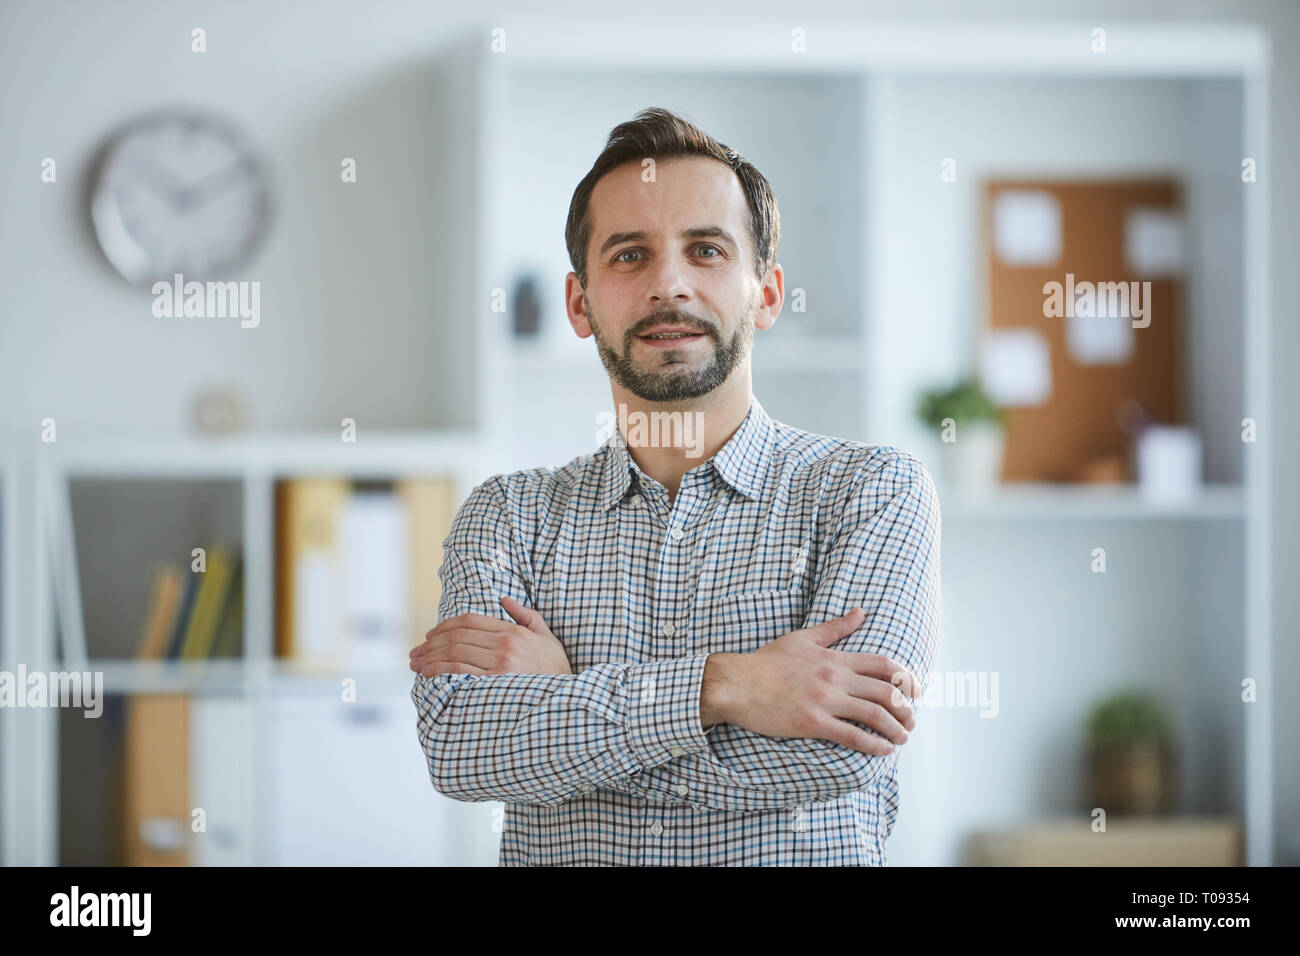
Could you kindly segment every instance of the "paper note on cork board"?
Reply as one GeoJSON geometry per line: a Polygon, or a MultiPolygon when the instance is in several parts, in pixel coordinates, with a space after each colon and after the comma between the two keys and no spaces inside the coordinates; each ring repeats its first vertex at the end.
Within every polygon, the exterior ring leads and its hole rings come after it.
{"type": "Polygon", "coordinates": [[[1073,482],[1097,459],[1128,454],[1128,439],[1119,426],[1118,411],[1127,399],[1135,399],[1159,422],[1184,422],[1180,352],[1182,339],[1180,193],[1172,180],[1138,180],[1025,182],[1005,180],[986,183],[983,214],[988,292],[988,326],[985,337],[1012,330],[1036,332],[1047,346],[1048,368],[1044,376],[1018,375],[1020,388],[1046,379],[1051,387],[1041,402],[1004,403],[1007,437],[1001,480],[1073,482]],[[1039,248],[1036,261],[1026,244],[1007,261],[999,251],[998,213],[1003,192],[1020,196],[1010,202],[1024,207],[1026,194],[1048,194],[1052,201],[1033,200],[1038,212],[1021,208],[1010,218],[1025,240],[1031,230],[1054,222],[1050,209],[1059,209],[1059,256],[1047,263],[1048,249],[1039,248]],[[1070,314],[1049,315],[1052,306],[1065,304],[1070,314]],[[1120,313],[1127,311],[1131,320],[1120,329],[1120,313]],[[1046,290],[1060,289],[1053,301],[1046,290]]]}
{"type": "Polygon", "coordinates": [[[1055,196],[1042,189],[1025,190],[1005,189],[995,194],[993,215],[994,245],[998,258],[1007,265],[1022,266],[1034,265],[1051,266],[1058,262],[1061,252],[1061,207],[1055,196]]]}
{"type": "Polygon", "coordinates": [[[1047,401],[1051,393],[1050,351],[1046,339],[1037,329],[992,329],[982,344],[980,360],[980,376],[983,387],[994,403],[1001,407],[1026,406],[1038,406],[1047,401]]]}

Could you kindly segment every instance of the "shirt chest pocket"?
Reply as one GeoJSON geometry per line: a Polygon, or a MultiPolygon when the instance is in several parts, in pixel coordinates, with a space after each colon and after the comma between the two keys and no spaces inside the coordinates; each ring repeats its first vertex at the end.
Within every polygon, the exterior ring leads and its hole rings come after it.
{"type": "Polygon", "coordinates": [[[747,653],[767,644],[786,633],[803,628],[809,596],[802,586],[749,592],[713,600],[699,617],[704,621],[699,652],[747,653]]]}

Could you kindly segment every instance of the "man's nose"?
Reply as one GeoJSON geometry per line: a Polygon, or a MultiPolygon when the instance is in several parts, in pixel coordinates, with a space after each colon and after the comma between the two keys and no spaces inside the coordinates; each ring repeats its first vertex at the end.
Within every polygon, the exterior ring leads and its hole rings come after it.
{"type": "Polygon", "coordinates": [[[660,306],[690,301],[692,297],[692,290],[687,280],[686,263],[678,256],[667,256],[661,258],[651,271],[647,293],[647,300],[651,305],[660,306]]]}

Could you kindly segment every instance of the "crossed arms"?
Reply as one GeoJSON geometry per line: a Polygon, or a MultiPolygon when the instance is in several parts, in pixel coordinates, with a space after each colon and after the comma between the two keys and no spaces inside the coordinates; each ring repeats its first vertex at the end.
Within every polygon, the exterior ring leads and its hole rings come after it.
{"type": "MultiPolygon", "coordinates": [[[[483,653],[496,642],[546,641],[549,633],[539,615],[524,606],[524,582],[514,570],[525,553],[513,533],[498,478],[478,486],[458,512],[445,543],[439,620],[423,649],[440,644],[439,657],[480,663],[434,664],[432,676],[417,675],[411,695],[418,712],[417,728],[435,790],[459,800],[556,805],[599,789],[723,810],[767,810],[829,800],[871,786],[897,759],[885,742],[850,722],[874,705],[845,693],[836,700],[856,705],[832,732],[827,713],[814,722],[815,709],[795,699],[817,736],[779,735],[761,700],[740,698],[734,677],[764,654],[768,678],[782,668],[800,668],[807,681],[827,679],[847,689],[872,669],[887,661],[924,681],[933,661],[939,621],[939,512],[933,486],[917,459],[902,455],[860,478],[819,568],[805,625],[749,655],[703,654],[644,662],[600,662],[574,675],[563,660],[549,673],[492,672],[483,653]],[[472,619],[478,623],[477,645],[449,656],[446,632],[472,619]],[[855,618],[832,619],[861,606],[861,626],[855,618]],[[719,721],[706,735],[701,714],[719,721]]],[[[908,696],[920,692],[911,680],[908,696]]]]}

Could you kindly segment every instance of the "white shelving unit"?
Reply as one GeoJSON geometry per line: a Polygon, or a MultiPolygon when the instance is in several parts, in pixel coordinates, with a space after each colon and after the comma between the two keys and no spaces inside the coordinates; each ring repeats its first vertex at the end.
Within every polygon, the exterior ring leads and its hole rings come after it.
{"type": "MultiPolygon", "coordinates": [[[[787,291],[809,289],[808,313],[786,314],[754,347],[755,390],[773,416],[813,430],[906,447],[917,445],[902,416],[917,376],[948,377],[964,362],[979,310],[921,302],[897,269],[899,220],[913,212],[899,196],[907,181],[895,140],[912,101],[1004,80],[1126,85],[1177,99],[1199,84],[1221,84],[1240,119],[1239,139],[1245,155],[1268,157],[1268,41],[1251,26],[1112,23],[1105,56],[1090,52],[1091,22],[923,26],[898,23],[808,22],[806,53],[793,53],[789,24],[758,21],[645,22],[633,32],[552,16],[511,19],[506,55],[465,46],[440,62],[448,136],[441,144],[463,175],[458,222],[472,230],[466,285],[478,423],[472,433],[362,433],[352,446],[332,434],[297,432],[226,441],[60,436],[57,445],[41,445],[37,428],[0,444],[2,657],[42,669],[58,662],[49,557],[37,518],[44,496],[60,495],[67,482],[225,482],[237,513],[248,573],[244,660],[192,668],[94,657],[111,693],[187,691],[240,694],[251,704],[247,863],[264,862],[275,815],[274,794],[252,788],[274,776],[266,740],[277,703],[296,695],[334,692],[337,675],[312,675],[273,659],[272,492],[275,477],[323,470],[373,478],[414,473],[452,473],[462,494],[491,473],[560,462],[594,449],[597,417],[610,406],[609,384],[591,341],[569,342],[559,289],[568,266],[562,228],[572,190],[599,150],[610,127],[647,104],[680,108],[725,142],[732,142],[771,177],[782,204],[787,291]],[[490,310],[494,290],[509,290],[521,270],[545,276],[544,333],[537,342],[515,341],[507,314],[490,310]],[[909,335],[932,344],[929,367],[895,368],[909,335]],[[826,145],[829,175],[814,182],[798,175],[806,152],[826,145]],[[826,249],[827,229],[851,238],[842,248],[826,249]],[[581,37],[583,69],[574,68],[573,37],[581,37]]],[[[1196,502],[1154,509],[1130,490],[1008,486],[990,498],[943,494],[946,596],[952,554],[963,560],[986,537],[1025,561],[1015,572],[966,579],[952,566],[957,613],[945,602],[945,621],[991,632],[978,607],[961,608],[962,592],[992,587],[991,607],[1022,601],[1020,574],[1063,557],[1051,548],[1096,529],[1158,565],[1146,599],[1172,615],[1187,591],[1159,580],[1160,566],[1186,569],[1206,580],[1235,572],[1228,623],[1238,635],[1225,652],[1268,693],[1271,629],[1268,442],[1235,460],[1219,438],[1209,486],[1196,502]]],[[[0,714],[0,862],[47,865],[58,861],[58,716],[48,710],[0,714]]],[[[1240,301],[1233,303],[1242,352],[1224,387],[1245,414],[1263,420],[1269,401],[1268,199],[1267,174],[1241,197],[1240,301]]],[[[1272,860],[1272,732],[1266,703],[1239,718],[1241,793],[1226,797],[1245,817],[1249,863],[1272,860]]],[[[461,859],[496,863],[490,804],[460,805],[461,859]]],[[[947,261],[954,287],[977,288],[969,260],[947,261]]],[[[374,674],[375,694],[410,690],[407,675],[374,674]]],[[[1210,646],[1218,636],[1187,613],[1197,646],[1210,646]]],[[[944,250],[974,245],[974,233],[935,237],[944,250]]],[[[1133,582],[1116,578],[1111,601],[1134,601],[1133,582]]],[[[950,817],[950,808],[909,797],[909,804],[950,817]]]]}
{"type": "Polygon", "coordinates": [[[1244,503],[1241,488],[1234,485],[1207,485],[1197,497],[1184,502],[1168,503],[1146,501],[1136,489],[1125,486],[1056,486],[1040,483],[1011,482],[1002,484],[995,494],[977,495],[957,491],[947,492],[940,484],[937,488],[942,501],[943,517],[948,520],[997,518],[1001,519],[1070,521],[1076,520],[1169,521],[1241,521],[1244,517],[1244,503]]]}
{"type": "MultiPolygon", "coordinates": [[[[1021,700],[1065,726],[1079,726],[1084,697],[1137,672],[1173,692],[1187,736],[1229,735],[1224,749],[1188,746],[1186,810],[1207,809],[1244,819],[1250,864],[1272,861],[1272,731],[1266,706],[1233,707],[1229,686],[1205,714],[1187,700],[1192,684],[1242,673],[1266,684],[1271,643],[1268,454],[1239,442],[1239,419],[1268,414],[1268,184],[1236,182],[1240,156],[1267,156],[1268,42],[1254,26],[1107,22],[1107,52],[1092,52],[1093,23],[911,25],[895,23],[800,22],[801,38],[785,22],[693,22],[689,30],[652,23],[624,32],[550,17],[510,21],[507,53],[482,52],[478,62],[479,162],[484,177],[481,288],[507,290],[521,273],[539,277],[543,311],[539,335],[519,340],[499,321],[484,330],[506,389],[495,397],[512,412],[499,430],[506,468],[562,463],[595,447],[596,417],[612,410],[608,382],[591,340],[577,341],[564,314],[560,279],[570,268],[562,237],[569,199],[614,125],[650,104],[678,110],[755,163],[772,181],[781,204],[787,307],[773,329],[755,338],[754,390],[774,417],[811,430],[908,448],[933,462],[932,446],[910,414],[917,388],[965,372],[982,315],[977,204],[971,188],[940,185],[940,161],[956,154],[961,184],[996,175],[1053,178],[1171,175],[1185,181],[1192,245],[1187,279],[1189,419],[1207,435],[1207,484],[1197,499],[1174,506],[1151,505],[1135,489],[1007,485],[988,498],[941,492],[944,515],[945,646],[959,666],[978,666],[962,657],[1013,661],[1019,647],[1092,645],[1101,664],[1071,663],[1065,693],[1034,696],[1025,683],[1053,683],[1049,674],[1013,673],[1021,700]],[[1087,573],[1086,555],[1103,541],[1118,561],[1143,567],[1142,583],[1125,573],[1083,578],[1053,613],[1032,601],[1055,591],[1035,575],[1087,573]],[[981,123],[995,131],[975,150],[970,130],[981,123]],[[807,291],[807,312],[789,310],[795,288],[807,291]],[[798,175],[814,153],[825,176],[798,175]],[[581,68],[571,57],[573,35],[584,36],[581,68]],[[1038,619],[1060,621],[1057,634],[1036,633],[1038,619]],[[1196,780],[1241,780],[1217,789],[1196,780]]],[[[1002,813],[1061,812],[1074,769],[1057,761],[1045,771],[1061,782],[1037,790],[1022,766],[1008,766],[1013,785],[968,813],[911,790],[905,802],[919,828],[968,829],[1002,813]]],[[[956,726],[917,740],[909,763],[912,785],[928,793],[950,793],[949,777],[964,753],[982,753],[988,739],[956,726]]],[[[906,862],[946,862],[956,857],[948,839],[907,832],[906,812],[896,833],[906,862]]],[[[1062,748],[1056,740],[1018,738],[1019,754],[1062,748]]]]}
{"type": "MultiPolygon", "coordinates": [[[[11,438],[4,447],[5,544],[5,660],[26,662],[28,671],[64,669],[54,618],[34,612],[54,598],[51,578],[40,572],[48,557],[38,522],[14,522],[15,514],[29,511],[18,495],[9,494],[21,473],[38,475],[31,490],[39,497],[108,489],[168,487],[199,483],[207,491],[214,482],[227,486],[239,528],[224,528],[240,544],[246,572],[242,659],[195,662],[148,662],[98,655],[96,648],[106,638],[103,630],[88,626],[89,660],[77,669],[102,674],[104,696],[161,693],[236,696],[247,706],[242,751],[246,757],[239,861],[246,864],[282,863],[271,855],[275,796],[270,785],[278,758],[273,749],[276,704],[293,698],[337,699],[342,677],[356,679],[358,702],[407,719],[391,732],[408,740],[410,760],[419,763],[414,714],[408,698],[414,677],[400,663],[390,669],[313,669],[274,657],[274,484],[282,478],[319,474],[340,475],[355,479],[381,479],[420,475],[450,477],[459,501],[485,476],[477,435],[467,432],[359,431],[357,441],[345,443],[337,432],[299,432],[230,439],[145,439],[127,436],[80,440],[63,435],[51,445],[11,438]],[[43,601],[23,601],[19,570],[44,578],[43,601]],[[42,624],[21,643],[20,615],[33,615],[42,624]],[[6,560],[12,554],[33,556],[32,562],[6,560]]],[[[3,724],[5,863],[53,864],[58,861],[59,711],[51,709],[16,711],[3,724]]],[[[109,635],[116,646],[129,650],[136,638],[134,606],[119,609],[133,630],[109,635]]],[[[446,801],[454,815],[462,805],[446,801]]]]}

